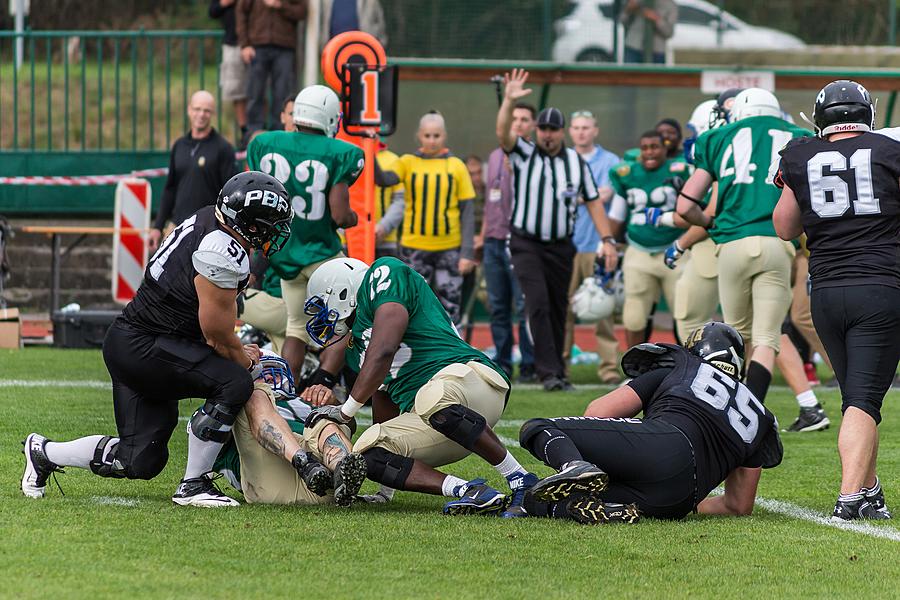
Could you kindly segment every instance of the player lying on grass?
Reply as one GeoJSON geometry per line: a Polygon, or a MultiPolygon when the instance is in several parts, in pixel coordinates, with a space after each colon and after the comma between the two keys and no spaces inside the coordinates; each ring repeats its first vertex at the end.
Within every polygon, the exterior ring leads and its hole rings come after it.
{"type": "MultiPolygon", "coordinates": [[[[352,449],[366,458],[369,478],[391,488],[452,497],[443,510],[449,515],[496,511],[507,517],[525,516],[521,506],[525,489],[537,483],[537,477],[526,471],[501,443],[491,428],[499,420],[509,395],[509,382],[502,369],[461,339],[441,303],[422,276],[395,257],[377,259],[371,268],[357,259],[335,259],[322,265],[310,277],[306,310],[312,317],[308,326],[310,337],[321,345],[344,344],[347,365],[358,374],[349,398],[342,406],[326,405],[313,410],[305,424],[315,427],[323,418],[345,424],[382,385],[399,409],[400,415],[368,428],[358,439],[352,449]],[[456,462],[472,453],[479,455],[505,477],[513,494],[508,497],[478,480],[468,481],[436,471],[436,467],[456,462]]],[[[329,399],[330,390],[315,385],[304,392],[304,397],[318,405],[329,399]]]]}
{"type": "Polygon", "coordinates": [[[753,509],[761,468],[772,468],[781,463],[783,452],[775,416],[761,404],[769,383],[753,391],[738,380],[743,371],[744,349],[741,336],[727,324],[710,322],[690,335],[685,348],[666,344],[641,344],[628,351],[622,360],[623,370],[633,381],[590,403],[584,417],[566,417],[530,420],[523,425],[520,435],[521,446],[559,472],[540,481],[526,493],[525,507],[530,515],[568,518],[587,524],[616,521],[635,522],[639,515],[665,519],[681,519],[693,511],[706,514],[749,515],[753,509]],[[724,481],[725,494],[708,495],[724,481]],[[643,410],[643,419],[634,418],[643,410]]]}
{"type": "Polygon", "coordinates": [[[261,371],[254,384],[253,394],[236,420],[232,439],[219,454],[214,469],[224,474],[232,485],[241,492],[249,503],[280,504],[324,504],[333,502],[341,506],[350,506],[366,476],[366,463],[362,456],[351,452],[351,431],[348,425],[323,420],[310,428],[305,428],[303,421],[312,408],[296,396],[294,382],[287,361],[275,354],[263,353],[260,358],[261,371]]]}

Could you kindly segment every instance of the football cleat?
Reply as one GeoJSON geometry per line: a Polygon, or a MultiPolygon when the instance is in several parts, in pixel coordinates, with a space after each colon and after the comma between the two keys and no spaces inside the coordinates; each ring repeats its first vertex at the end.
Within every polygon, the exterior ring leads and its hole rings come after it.
{"type": "Polygon", "coordinates": [[[310,457],[304,450],[298,450],[290,462],[306,485],[309,490],[319,496],[325,496],[332,485],[332,473],[323,465],[315,459],[310,457]]]}
{"type": "Polygon", "coordinates": [[[351,505],[367,475],[367,466],[364,457],[357,453],[350,453],[339,462],[333,474],[334,502],[339,506],[347,507],[351,505]]]}
{"type": "Polygon", "coordinates": [[[886,506],[884,493],[879,481],[876,477],[876,484],[871,488],[864,488],[861,490],[864,494],[866,499],[878,512],[882,514],[884,519],[892,519],[892,514],[886,506]]]}
{"type": "Polygon", "coordinates": [[[233,506],[240,506],[239,502],[222,493],[213,482],[221,476],[210,472],[195,478],[182,480],[172,498],[173,503],[182,506],[194,506],[211,508],[233,506]]]}
{"type": "Polygon", "coordinates": [[[64,472],[62,468],[49,460],[46,455],[45,448],[46,443],[50,440],[36,433],[30,433],[22,443],[23,447],[22,451],[25,456],[26,464],[21,483],[21,489],[24,495],[31,498],[44,498],[47,479],[53,472],[64,472]]]}
{"type": "Polygon", "coordinates": [[[536,475],[529,473],[525,473],[509,481],[512,491],[508,505],[500,515],[501,518],[517,518],[530,516],[524,506],[525,496],[533,487],[539,481],[536,475]]]}
{"type": "Polygon", "coordinates": [[[866,497],[864,493],[860,493],[849,495],[842,500],[840,496],[836,502],[832,517],[832,521],[846,521],[862,519],[875,520],[880,520],[889,519],[891,516],[880,513],[866,497]]]}
{"type": "Polygon", "coordinates": [[[807,408],[801,407],[797,419],[790,425],[786,431],[791,432],[805,432],[822,430],[827,429],[830,425],[830,421],[820,403],[812,407],[807,408]]]}
{"type": "Polygon", "coordinates": [[[543,479],[538,482],[531,488],[530,493],[535,500],[542,502],[554,502],[562,500],[578,492],[583,492],[594,494],[604,491],[608,485],[609,477],[605,472],[589,462],[578,460],[568,462],[560,472],[543,479]]]}
{"type": "Polygon", "coordinates": [[[484,479],[477,479],[467,483],[465,493],[458,499],[447,502],[443,508],[443,513],[451,516],[480,514],[487,515],[495,515],[507,507],[508,497],[497,490],[487,485],[484,479]]]}
{"type": "Polygon", "coordinates": [[[640,519],[640,513],[636,504],[624,504],[603,502],[599,499],[584,495],[571,499],[567,504],[566,509],[569,516],[578,523],[589,525],[615,523],[625,523],[630,524],[637,523],[640,519]]]}

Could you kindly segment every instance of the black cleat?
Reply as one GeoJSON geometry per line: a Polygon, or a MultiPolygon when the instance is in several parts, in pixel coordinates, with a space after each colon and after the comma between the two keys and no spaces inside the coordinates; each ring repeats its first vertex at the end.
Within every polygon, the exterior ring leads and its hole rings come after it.
{"type": "Polygon", "coordinates": [[[62,468],[51,461],[47,458],[45,450],[46,443],[50,440],[36,433],[31,433],[22,441],[23,447],[22,451],[25,456],[26,463],[20,487],[24,495],[31,498],[44,498],[47,479],[53,472],[64,472],[62,468]]]}
{"type": "Polygon", "coordinates": [[[239,506],[240,503],[221,492],[214,483],[221,475],[210,472],[195,478],[182,480],[172,498],[173,503],[183,506],[216,507],[239,506]]]}
{"type": "Polygon", "coordinates": [[[878,512],[882,514],[884,519],[892,519],[892,514],[886,506],[884,493],[879,481],[876,477],[876,484],[871,488],[864,488],[861,490],[864,494],[866,499],[878,512]]]}
{"type": "Polygon", "coordinates": [[[357,453],[350,453],[339,462],[333,474],[334,496],[334,502],[339,506],[347,507],[351,505],[367,475],[367,466],[366,461],[362,455],[357,453]]]}
{"type": "Polygon", "coordinates": [[[560,472],[543,479],[531,488],[530,493],[535,500],[542,502],[554,502],[562,500],[578,492],[594,494],[604,491],[608,485],[609,479],[608,475],[596,466],[588,462],[579,460],[568,462],[560,472]]]}
{"type": "Polygon", "coordinates": [[[332,474],[327,468],[315,459],[311,457],[303,450],[298,450],[290,462],[297,471],[309,490],[319,496],[325,496],[332,484],[332,474]]]}
{"type": "Polygon", "coordinates": [[[582,524],[589,525],[615,523],[623,523],[630,524],[637,523],[640,519],[640,513],[636,504],[624,504],[603,502],[599,499],[588,496],[580,496],[569,501],[566,507],[567,512],[572,519],[582,524]]]}
{"type": "Polygon", "coordinates": [[[830,421],[821,405],[816,403],[815,407],[805,408],[800,408],[799,415],[786,431],[791,432],[805,432],[823,430],[827,429],[830,425],[830,421]]]}
{"type": "Polygon", "coordinates": [[[860,493],[851,495],[847,499],[843,500],[839,497],[835,505],[832,517],[833,521],[847,521],[863,519],[872,520],[883,520],[891,518],[890,515],[878,511],[874,505],[867,499],[864,493],[860,493]]]}

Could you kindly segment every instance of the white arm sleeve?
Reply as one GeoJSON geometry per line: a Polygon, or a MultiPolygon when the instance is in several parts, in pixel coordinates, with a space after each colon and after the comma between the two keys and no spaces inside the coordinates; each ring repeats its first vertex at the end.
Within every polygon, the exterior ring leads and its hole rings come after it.
{"type": "Polygon", "coordinates": [[[192,256],[192,261],[194,268],[197,272],[219,288],[228,289],[237,289],[249,274],[250,261],[246,251],[230,236],[222,231],[214,231],[204,237],[197,249],[192,256]]]}
{"type": "Polygon", "coordinates": [[[614,220],[621,222],[625,222],[627,215],[627,203],[624,197],[616,194],[611,201],[608,213],[608,218],[614,220]]]}

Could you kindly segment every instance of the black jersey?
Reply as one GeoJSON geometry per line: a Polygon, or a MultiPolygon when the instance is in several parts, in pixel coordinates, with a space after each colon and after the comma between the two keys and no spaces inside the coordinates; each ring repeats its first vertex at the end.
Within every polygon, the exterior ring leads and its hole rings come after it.
{"type": "Polygon", "coordinates": [[[817,138],[802,138],[794,140],[781,152],[781,178],[793,191],[798,201],[810,256],[809,273],[814,288],[868,284],[887,285],[900,288],[900,168],[900,143],[892,137],[889,129],[882,133],[868,133],[831,142],[817,138]]]}
{"type": "Polygon", "coordinates": [[[194,279],[199,273],[221,288],[242,290],[249,280],[249,259],[245,250],[235,238],[221,227],[215,216],[215,207],[209,206],[201,209],[186,219],[169,234],[149,262],[142,282],[134,298],[124,309],[123,318],[137,329],[154,334],[168,334],[203,342],[198,313],[199,304],[194,279]]]}
{"type": "MultiPolygon", "coordinates": [[[[681,347],[666,345],[674,363],[649,399],[643,399],[644,420],[658,419],[676,427],[685,434],[692,446],[695,455],[698,498],[704,498],[709,492],[722,483],[729,473],[738,467],[773,467],[780,463],[782,451],[775,418],[750,391],[746,386],[681,347]]],[[[652,377],[656,372],[652,372],[640,377],[652,377]]]]}

